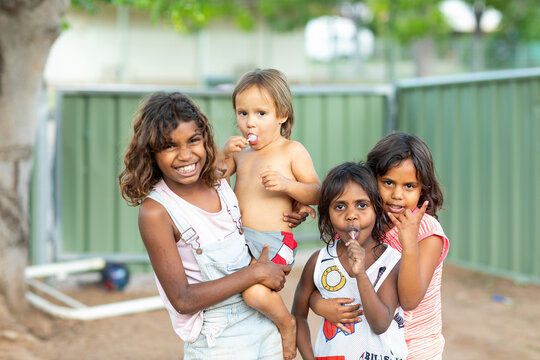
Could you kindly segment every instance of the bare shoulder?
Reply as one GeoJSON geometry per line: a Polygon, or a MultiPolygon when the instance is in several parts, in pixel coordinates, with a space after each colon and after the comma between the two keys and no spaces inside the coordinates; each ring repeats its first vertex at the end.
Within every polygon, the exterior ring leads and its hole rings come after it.
{"type": "Polygon", "coordinates": [[[285,142],[285,146],[286,146],[288,151],[292,151],[305,152],[307,153],[307,151],[303,144],[297,141],[291,140],[287,140],[286,144],[285,142]]]}
{"type": "Polygon", "coordinates": [[[314,269],[319,255],[320,250],[317,250],[310,256],[305,265],[305,269],[314,269]]]}
{"type": "Polygon", "coordinates": [[[140,224],[157,223],[162,222],[169,217],[166,209],[160,203],[155,200],[151,198],[146,198],[142,203],[139,208],[139,212],[138,219],[140,224]]]}
{"type": "Polygon", "coordinates": [[[150,198],[146,198],[141,205],[139,209],[138,222],[139,228],[143,241],[147,246],[151,243],[157,243],[171,239],[179,239],[180,235],[170,216],[164,206],[155,200],[150,198]]]}
{"type": "Polygon", "coordinates": [[[303,144],[297,141],[291,140],[286,140],[281,148],[280,153],[282,153],[291,160],[295,159],[295,163],[298,160],[305,159],[303,160],[310,158],[310,156],[303,144]]]}
{"type": "Polygon", "coordinates": [[[139,215],[148,216],[154,216],[165,211],[166,211],[162,205],[157,201],[151,198],[147,197],[141,204],[139,208],[139,215]]]}

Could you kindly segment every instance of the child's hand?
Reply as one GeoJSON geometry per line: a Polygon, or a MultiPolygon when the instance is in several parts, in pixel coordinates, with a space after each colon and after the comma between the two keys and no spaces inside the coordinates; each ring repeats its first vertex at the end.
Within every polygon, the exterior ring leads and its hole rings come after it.
{"type": "Polygon", "coordinates": [[[287,187],[291,180],[283,176],[277,171],[268,169],[262,172],[259,176],[261,179],[263,185],[267,191],[273,191],[286,192],[287,187]]]}
{"type": "Polygon", "coordinates": [[[295,200],[293,203],[293,207],[292,212],[287,212],[283,213],[283,221],[288,223],[289,228],[294,228],[304,222],[308,216],[315,218],[316,214],[315,210],[311,207],[307,205],[302,204],[295,200]]]}
{"type": "Polygon", "coordinates": [[[268,255],[269,251],[269,247],[265,244],[261,252],[259,259],[255,263],[249,266],[254,266],[261,271],[261,276],[259,282],[269,288],[274,290],[279,291],[283,289],[285,282],[285,275],[291,271],[290,267],[276,264],[270,261],[268,255]]]}
{"type": "Polygon", "coordinates": [[[320,296],[311,296],[309,305],[313,309],[315,313],[323,317],[338,327],[345,333],[350,334],[350,330],[342,324],[361,322],[362,320],[363,310],[360,309],[360,304],[350,304],[355,300],[352,298],[338,298],[324,299],[320,296]]]}
{"type": "Polygon", "coordinates": [[[347,252],[349,257],[349,262],[352,268],[353,275],[358,275],[365,271],[365,251],[363,247],[356,241],[350,238],[345,244],[347,248],[347,252]]]}
{"type": "Polygon", "coordinates": [[[248,144],[248,143],[247,139],[241,136],[231,136],[222,148],[221,151],[226,159],[230,158],[234,152],[239,152],[243,150],[248,144]]]}
{"type": "Polygon", "coordinates": [[[409,249],[417,247],[419,227],[421,220],[427,209],[429,202],[425,201],[420,209],[415,213],[408,209],[397,216],[391,213],[388,213],[389,219],[398,229],[398,237],[403,249],[409,249]]]}

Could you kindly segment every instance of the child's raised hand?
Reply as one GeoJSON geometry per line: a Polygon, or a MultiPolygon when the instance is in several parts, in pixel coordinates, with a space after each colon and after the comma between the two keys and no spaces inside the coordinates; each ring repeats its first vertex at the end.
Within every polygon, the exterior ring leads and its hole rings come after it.
{"type": "Polygon", "coordinates": [[[365,251],[363,247],[356,241],[350,238],[345,244],[347,248],[347,253],[349,258],[349,262],[351,266],[354,275],[358,275],[365,271],[365,251]]]}
{"type": "Polygon", "coordinates": [[[279,172],[271,169],[267,169],[262,172],[259,176],[263,185],[267,191],[273,191],[286,192],[287,187],[291,180],[285,177],[279,172]]]}
{"type": "Polygon", "coordinates": [[[234,152],[239,152],[243,150],[248,144],[248,143],[247,139],[241,136],[231,136],[222,148],[222,152],[225,158],[226,159],[230,158],[234,152]]]}
{"type": "Polygon", "coordinates": [[[409,209],[407,209],[397,216],[391,213],[387,213],[390,220],[398,229],[398,238],[403,248],[409,248],[417,246],[419,227],[422,219],[427,209],[429,202],[425,200],[418,212],[413,212],[409,209]]]}

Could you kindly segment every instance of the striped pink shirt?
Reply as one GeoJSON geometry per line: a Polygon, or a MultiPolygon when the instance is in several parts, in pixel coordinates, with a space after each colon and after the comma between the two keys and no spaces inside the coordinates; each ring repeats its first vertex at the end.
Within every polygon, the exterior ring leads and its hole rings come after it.
{"type": "MultiPolygon", "coordinates": [[[[408,349],[407,360],[425,360],[434,358],[442,354],[445,342],[442,332],[441,301],[441,283],[443,262],[449,250],[449,242],[439,222],[432,216],[425,214],[421,220],[418,238],[418,242],[428,237],[433,235],[441,237],[443,241],[443,247],[442,252],[430,283],[423,299],[415,310],[404,312],[405,324],[405,337],[408,349]]],[[[386,242],[396,249],[401,252],[402,248],[398,238],[398,231],[395,226],[386,233],[386,242]]]]}

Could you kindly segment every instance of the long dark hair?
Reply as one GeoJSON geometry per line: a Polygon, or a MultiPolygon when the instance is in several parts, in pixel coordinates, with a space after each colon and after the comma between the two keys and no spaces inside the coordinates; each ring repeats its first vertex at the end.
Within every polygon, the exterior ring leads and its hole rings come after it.
{"type": "Polygon", "coordinates": [[[397,166],[404,160],[411,159],[417,171],[417,177],[421,186],[421,194],[417,206],[420,207],[426,199],[429,203],[427,213],[437,218],[436,212],[443,206],[443,194],[440,186],[435,174],[435,169],[431,152],[428,146],[422,138],[416,135],[402,132],[395,132],[382,137],[368,154],[366,163],[377,176],[383,176],[393,167],[397,166]]]}
{"type": "Polygon", "coordinates": [[[321,240],[328,245],[333,244],[336,234],[333,226],[330,220],[330,213],[329,209],[333,200],[344,192],[347,185],[351,181],[356,183],[362,187],[368,196],[375,212],[375,224],[371,234],[372,238],[380,243],[384,237],[383,224],[383,204],[378,190],[377,181],[374,174],[366,165],[361,163],[346,162],[333,168],[327,175],[322,184],[321,190],[321,194],[318,206],[319,217],[318,222],[318,226],[321,240]]]}
{"type": "Polygon", "coordinates": [[[125,168],[119,175],[120,190],[123,197],[131,206],[138,206],[150,192],[153,187],[161,178],[162,174],[155,159],[155,153],[165,149],[170,142],[170,133],[175,130],[179,123],[194,121],[202,134],[207,158],[199,179],[209,186],[215,186],[219,178],[216,170],[217,158],[217,148],[214,140],[212,128],[206,116],[202,113],[197,105],[187,96],[178,92],[169,93],[157,92],[150,95],[141,105],[134,119],[133,136],[124,157],[125,168]]]}

